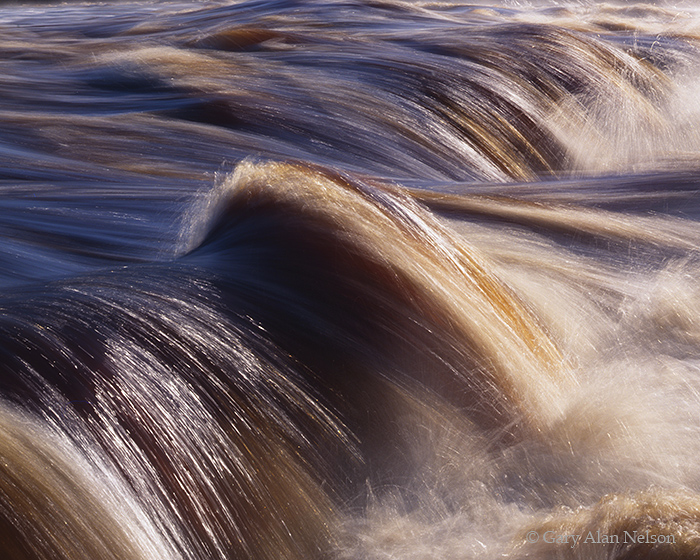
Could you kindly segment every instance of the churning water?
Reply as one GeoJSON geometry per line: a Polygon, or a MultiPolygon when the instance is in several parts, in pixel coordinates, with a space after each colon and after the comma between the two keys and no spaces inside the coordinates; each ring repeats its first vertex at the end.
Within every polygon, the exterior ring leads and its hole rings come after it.
{"type": "Polygon", "coordinates": [[[241,2],[123,2],[107,4],[19,4],[0,7],[0,556],[20,559],[209,560],[388,560],[700,558],[700,14],[692,5],[573,2],[485,2],[373,0],[252,0],[241,2]]]}

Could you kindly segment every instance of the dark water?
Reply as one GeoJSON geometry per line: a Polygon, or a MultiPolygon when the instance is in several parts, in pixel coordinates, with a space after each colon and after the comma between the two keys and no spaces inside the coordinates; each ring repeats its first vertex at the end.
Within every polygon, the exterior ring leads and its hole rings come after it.
{"type": "Polygon", "coordinates": [[[142,2],[3,5],[0,11],[0,552],[11,559],[243,559],[700,558],[700,285],[700,198],[700,15],[692,4],[553,2],[255,1],[243,2],[142,2]]]}

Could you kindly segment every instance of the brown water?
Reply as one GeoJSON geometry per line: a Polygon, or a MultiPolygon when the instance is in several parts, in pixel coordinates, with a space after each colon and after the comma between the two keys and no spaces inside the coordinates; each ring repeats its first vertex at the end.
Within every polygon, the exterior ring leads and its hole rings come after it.
{"type": "Polygon", "coordinates": [[[700,15],[691,3],[488,2],[296,1],[17,4],[0,8],[0,553],[9,559],[266,559],[700,558],[700,285],[700,203],[700,15]]]}

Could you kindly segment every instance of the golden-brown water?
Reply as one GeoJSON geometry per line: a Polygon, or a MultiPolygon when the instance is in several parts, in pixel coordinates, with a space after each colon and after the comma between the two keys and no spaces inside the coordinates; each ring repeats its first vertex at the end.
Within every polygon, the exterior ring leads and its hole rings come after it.
{"type": "Polygon", "coordinates": [[[315,1],[255,1],[240,2],[20,3],[0,6],[0,557],[16,559],[466,560],[473,559],[700,558],[700,227],[700,13],[689,3],[315,1]]]}

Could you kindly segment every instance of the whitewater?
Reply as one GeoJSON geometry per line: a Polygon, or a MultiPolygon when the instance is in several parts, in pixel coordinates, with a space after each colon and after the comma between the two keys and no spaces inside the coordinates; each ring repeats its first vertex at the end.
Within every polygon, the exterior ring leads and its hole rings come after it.
{"type": "Polygon", "coordinates": [[[240,560],[700,559],[700,11],[690,2],[303,0],[81,2],[0,5],[0,556],[7,559],[240,560]]]}

